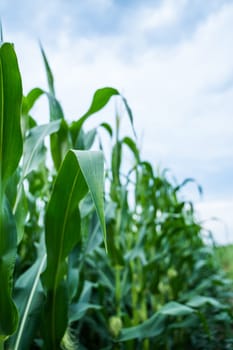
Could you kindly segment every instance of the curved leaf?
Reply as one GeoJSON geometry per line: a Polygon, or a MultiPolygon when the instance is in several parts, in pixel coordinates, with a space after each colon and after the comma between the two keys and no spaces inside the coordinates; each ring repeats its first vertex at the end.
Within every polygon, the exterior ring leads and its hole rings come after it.
{"type": "Polygon", "coordinates": [[[105,230],[103,198],[103,179],[104,175],[103,162],[103,157],[101,152],[78,151],[69,151],[66,156],[58,173],[50,200],[46,211],[45,222],[46,243],[47,255],[47,266],[42,278],[42,282],[47,292],[47,298],[46,303],[43,329],[46,349],[58,349],[67,325],[68,306],[67,279],[64,278],[67,274],[67,257],[80,238],[80,215],[78,207],[79,202],[86,194],[88,190],[90,190],[98,215],[104,235],[105,235],[105,230]]]}
{"type": "Polygon", "coordinates": [[[99,111],[107,104],[111,97],[115,95],[119,95],[119,91],[111,87],[106,87],[96,90],[92,100],[91,105],[88,110],[80,119],[75,122],[74,121],[71,125],[71,129],[73,144],[75,145],[81,128],[84,122],[93,114],[99,111]]]}
{"type": "Polygon", "coordinates": [[[160,336],[163,332],[165,328],[165,318],[158,313],[155,313],[155,314],[141,324],[133,327],[125,328],[122,329],[119,338],[116,340],[121,341],[126,341],[134,339],[141,339],[160,336]]]}
{"type": "Polygon", "coordinates": [[[35,103],[39,98],[41,96],[45,93],[41,88],[34,88],[23,98],[22,113],[22,114],[27,115],[31,109],[34,105],[35,103]]]}

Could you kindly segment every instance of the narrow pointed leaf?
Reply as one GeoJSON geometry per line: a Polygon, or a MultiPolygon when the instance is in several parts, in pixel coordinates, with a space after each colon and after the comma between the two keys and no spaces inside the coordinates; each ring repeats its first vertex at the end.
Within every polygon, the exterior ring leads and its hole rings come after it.
{"type": "Polygon", "coordinates": [[[64,116],[62,108],[59,102],[56,98],[55,96],[50,93],[46,93],[46,95],[48,99],[49,103],[50,117],[50,121],[52,121],[60,119],[64,119],[64,116]]]}
{"type": "Polygon", "coordinates": [[[133,114],[130,107],[129,106],[127,101],[126,98],[121,95],[121,97],[125,106],[127,112],[129,117],[133,132],[135,137],[136,137],[136,132],[134,127],[133,114]]]}
{"type": "Polygon", "coordinates": [[[99,89],[95,92],[91,105],[88,110],[80,119],[75,122],[72,123],[71,128],[73,143],[74,145],[77,141],[77,139],[81,128],[84,122],[93,114],[99,111],[104,107],[105,107],[108,102],[112,96],[116,95],[120,95],[119,94],[118,90],[115,89],[110,87],[107,87],[99,89]]]}
{"type": "Polygon", "coordinates": [[[55,96],[54,81],[53,75],[44,50],[41,44],[40,43],[40,47],[44,63],[46,71],[47,79],[50,93],[55,96]]]}
{"type": "Polygon", "coordinates": [[[61,106],[55,95],[54,80],[52,71],[49,64],[44,50],[40,44],[40,46],[46,72],[49,90],[50,91],[45,93],[48,99],[49,105],[50,117],[50,121],[61,120],[62,118],[62,122],[58,131],[50,136],[50,141],[52,158],[56,169],[58,170],[63,160],[66,153],[71,147],[69,137],[69,132],[67,124],[64,119],[64,114],[61,106]]]}
{"type": "Polygon", "coordinates": [[[15,289],[15,298],[16,304],[18,308],[20,316],[19,323],[16,333],[10,338],[8,345],[11,349],[18,350],[22,350],[29,349],[38,323],[38,319],[40,315],[43,299],[44,299],[42,286],[41,285],[40,276],[44,268],[46,259],[46,255],[43,248],[40,247],[40,255],[33,265],[25,272],[22,274],[16,282],[15,289]]]}

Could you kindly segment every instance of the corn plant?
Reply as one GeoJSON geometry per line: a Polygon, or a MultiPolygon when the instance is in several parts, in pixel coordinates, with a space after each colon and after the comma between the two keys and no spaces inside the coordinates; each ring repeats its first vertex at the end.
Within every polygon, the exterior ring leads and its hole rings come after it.
{"type": "Polygon", "coordinates": [[[231,349],[233,342],[232,330],[233,324],[231,285],[217,265],[212,247],[205,245],[202,238],[203,230],[201,224],[197,221],[192,203],[182,199],[182,188],[192,180],[187,178],[181,185],[170,180],[165,170],[155,171],[151,163],[142,159],[134,126],[132,112],[126,100],[115,88],[105,87],[95,92],[90,106],[85,114],[68,124],[55,92],[54,77],[45,53],[41,46],[41,52],[48,82],[48,91],[36,87],[23,97],[21,77],[13,45],[2,41],[0,48],[0,240],[0,349],[24,350],[29,349],[220,349],[231,349]],[[86,121],[103,108],[113,96],[119,98],[127,113],[132,130],[132,137],[121,134],[120,115],[115,116],[115,128],[110,121],[103,121],[94,129],[86,130],[86,121]],[[47,97],[49,108],[48,124],[39,125],[33,117],[33,108],[43,94],[47,97]],[[99,129],[107,131],[112,148],[106,150],[99,129]],[[124,161],[130,154],[131,162],[124,161]]]}
{"type": "MultiPolygon", "coordinates": [[[[67,136],[67,126],[59,103],[56,99],[52,82],[49,79],[49,93],[37,88],[32,90],[27,96],[23,98],[21,78],[15,52],[12,44],[2,42],[0,49],[0,76],[1,88],[0,143],[1,147],[0,168],[1,209],[0,252],[1,259],[0,272],[1,280],[0,305],[0,331],[1,349],[7,340],[7,349],[27,349],[33,337],[33,333],[37,327],[40,318],[39,335],[45,349],[58,349],[68,325],[68,311],[70,303],[68,272],[68,257],[79,241],[81,234],[81,217],[79,205],[89,192],[104,236],[106,237],[103,200],[104,178],[103,154],[99,151],[72,150],[72,143],[67,136]],[[37,125],[29,113],[32,106],[42,94],[47,94],[50,107],[50,122],[45,125],[37,125]],[[46,164],[46,147],[43,139],[50,134],[51,151],[55,167],[51,172],[46,164]],[[14,282],[14,296],[12,297],[13,280],[14,282]]],[[[82,124],[88,116],[104,106],[112,95],[118,92],[109,88],[97,92],[89,111],[72,128],[77,141],[82,124]]],[[[47,64],[48,79],[52,78],[47,64]]],[[[46,58],[43,52],[45,63],[46,58]]]]}

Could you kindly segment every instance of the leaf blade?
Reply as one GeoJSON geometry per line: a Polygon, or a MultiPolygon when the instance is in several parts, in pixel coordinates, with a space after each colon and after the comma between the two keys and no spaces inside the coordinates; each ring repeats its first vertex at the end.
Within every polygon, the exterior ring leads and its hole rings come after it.
{"type": "Polygon", "coordinates": [[[5,194],[7,182],[17,168],[22,152],[22,139],[20,123],[20,117],[22,98],[22,84],[16,55],[12,44],[4,43],[0,46],[0,278],[1,282],[0,301],[0,339],[5,339],[16,330],[18,319],[18,313],[12,298],[12,284],[14,265],[16,257],[17,241],[17,236],[15,220],[12,213],[11,209],[5,194]]]}
{"type": "MultiPolygon", "coordinates": [[[[47,292],[47,300],[45,308],[44,327],[44,336],[46,345],[46,349],[57,349],[63,336],[67,324],[68,310],[68,293],[67,291],[68,283],[65,277],[67,274],[67,263],[66,258],[80,238],[80,217],[78,205],[89,189],[92,194],[95,203],[99,203],[99,199],[103,197],[102,183],[98,184],[94,181],[90,180],[88,172],[91,171],[92,176],[99,178],[100,174],[104,174],[103,162],[100,156],[101,152],[80,151],[75,151],[71,150],[67,154],[58,173],[53,190],[46,212],[45,225],[47,256],[47,266],[45,271],[42,276],[42,282],[47,292]],[[100,192],[98,195],[94,192],[100,192]]],[[[101,208],[99,210],[102,216],[103,204],[100,204],[101,208]]],[[[103,219],[101,225],[103,224],[103,219]]]]}

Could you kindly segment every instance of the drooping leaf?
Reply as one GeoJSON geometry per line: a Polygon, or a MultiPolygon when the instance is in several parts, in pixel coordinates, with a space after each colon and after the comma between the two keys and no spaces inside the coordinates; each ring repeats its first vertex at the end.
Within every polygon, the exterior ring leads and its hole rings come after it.
{"type": "Polygon", "coordinates": [[[136,144],[133,139],[132,139],[129,137],[124,137],[122,141],[122,143],[123,143],[128,146],[128,147],[132,152],[134,155],[137,162],[141,161],[140,160],[139,150],[136,144]]]}
{"type": "Polygon", "coordinates": [[[160,336],[166,328],[166,325],[164,316],[179,316],[188,315],[196,312],[191,308],[185,305],[173,301],[166,304],[156,313],[148,319],[138,326],[127,328],[122,329],[121,333],[118,339],[120,341],[125,341],[133,339],[140,339],[160,336]]]}
{"type": "Polygon", "coordinates": [[[119,338],[118,336],[118,341],[126,341],[134,339],[140,339],[160,336],[163,332],[165,328],[165,320],[163,316],[158,313],[155,313],[155,314],[141,324],[133,327],[125,328],[122,329],[119,338]]]}
{"type": "Polygon", "coordinates": [[[22,113],[23,115],[27,115],[30,111],[34,105],[35,103],[39,98],[41,96],[46,92],[40,88],[35,88],[31,90],[23,99],[22,109],[22,113]]]}
{"type": "Polygon", "coordinates": [[[111,138],[113,134],[113,132],[112,127],[110,126],[111,125],[105,122],[104,122],[100,124],[100,127],[104,128],[109,134],[111,138]]]}
{"type": "Polygon", "coordinates": [[[194,313],[194,311],[192,308],[185,305],[181,304],[177,302],[171,301],[163,306],[159,311],[160,314],[172,316],[179,316],[186,315],[194,313]]]}
{"type": "Polygon", "coordinates": [[[76,121],[71,124],[71,130],[73,145],[76,145],[80,130],[84,122],[93,114],[101,110],[107,104],[111,97],[115,95],[115,96],[120,94],[119,93],[116,89],[110,87],[107,87],[99,89],[95,92],[91,105],[88,110],[80,119],[76,121]]]}
{"type": "Polygon", "coordinates": [[[67,274],[67,257],[80,238],[80,215],[78,205],[89,189],[94,202],[104,236],[105,236],[105,229],[103,199],[103,157],[101,152],[77,151],[69,151],[66,156],[58,173],[50,200],[46,211],[45,224],[46,239],[47,259],[47,266],[42,278],[43,285],[47,291],[47,299],[45,308],[44,327],[45,349],[58,349],[66,328],[68,320],[68,293],[67,288],[68,284],[65,278],[67,274]]]}
{"type": "Polygon", "coordinates": [[[214,307],[219,309],[224,308],[224,305],[222,304],[216,299],[212,297],[208,297],[199,295],[196,295],[192,297],[186,304],[190,307],[194,308],[198,308],[206,304],[209,304],[214,307]]]}

